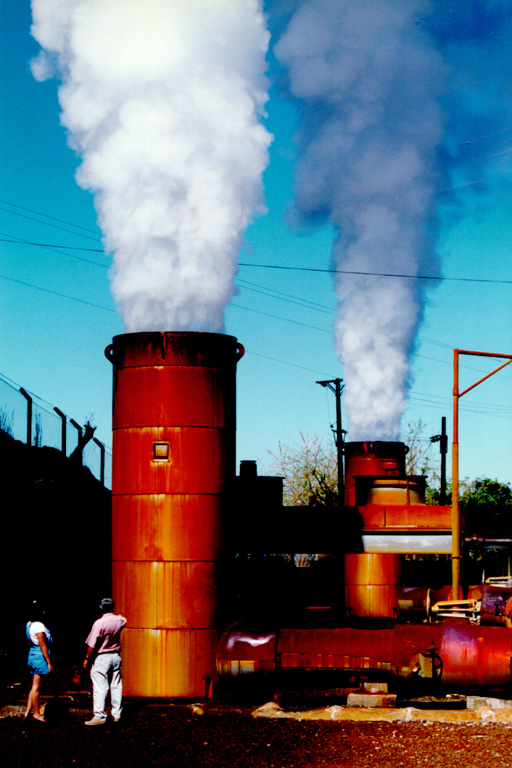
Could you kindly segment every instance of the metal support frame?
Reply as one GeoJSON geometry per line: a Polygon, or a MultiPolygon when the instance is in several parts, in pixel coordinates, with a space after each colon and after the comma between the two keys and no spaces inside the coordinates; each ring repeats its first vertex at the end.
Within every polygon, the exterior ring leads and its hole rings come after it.
{"type": "Polygon", "coordinates": [[[459,399],[487,379],[508,365],[512,362],[512,354],[491,353],[454,349],[454,374],[453,397],[453,431],[452,454],[452,509],[451,513],[452,535],[452,599],[457,599],[460,592],[460,561],[461,557],[460,544],[461,531],[460,524],[459,483],[459,422],[458,407],[459,399]],[[507,359],[507,361],[491,372],[461,392],[459,390],[459,355],[466,355],[507,359]]]}

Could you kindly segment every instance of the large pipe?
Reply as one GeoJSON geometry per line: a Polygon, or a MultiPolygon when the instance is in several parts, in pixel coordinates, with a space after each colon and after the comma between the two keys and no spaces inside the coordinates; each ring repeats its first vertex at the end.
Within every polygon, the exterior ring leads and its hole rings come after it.
{"type": "Polygon", "coordinates": [[[234,337],[219,334],[174,332],[148,332],[116,336],[106,352],[114,367],[113,448],[113,591],[115,601],[129,622],[124,632],[124,688],[126,695],[150,697],[191,697],[205,694],[205,679],[215,679],[215,651],[218,635],[218,575],[222,546],[223,503],[235,471],[235,367],[244,350],[234,337]]]}
{"type": "Polygon", "coordinates": [[[400,624],[390,628],[285,628],[272,632],[265,630],[259,632],[239,624],[230,627],[221,638],[217,652],[218,674],[228,678],[244,675],[258,675],[281,671],[313,670],[353,674],[372,679],[387,677],[413,680],[417,678],[431,679],[442,685],[461,687],[509,685],[511,680],[510,660],[512,648],[512,630],[499,627],[485,627],[463,622],[446,622],[429,625],[400,624]]]}

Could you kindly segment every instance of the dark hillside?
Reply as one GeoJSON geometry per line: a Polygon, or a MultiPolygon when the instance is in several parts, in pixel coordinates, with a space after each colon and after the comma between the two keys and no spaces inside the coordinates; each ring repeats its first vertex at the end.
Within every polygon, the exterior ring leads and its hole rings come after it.
{"type": "Polygon", "coordinates": [[[48,625],[54,635],[54,658],[66,663],[81,659],[82,648],[90,623],[98,616],[97,605],[101,597],[111,591],[111,493],[96,480],[89,470],[56,449],[45,447],[29,447],[0,430],[0,468],[2,508],[0,540],[0,578],[2,602],[3,628],[0,644],[1,673],[25,660],[26,648],[24,633],[27,603],[35,599],[43,600],[48,606],[48,625]]]}

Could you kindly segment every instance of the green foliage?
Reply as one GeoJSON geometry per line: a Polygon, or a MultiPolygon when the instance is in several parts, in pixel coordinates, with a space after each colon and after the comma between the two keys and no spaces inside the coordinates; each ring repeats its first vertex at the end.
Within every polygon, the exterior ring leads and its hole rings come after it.
{"type": "Polygon", "coordinates": [[[337,485],[337,452],[332,448],[325,448],[321,438],[317,436],[311,437],[300,432],[300,441],[290,446],[279,443],[279,451],[277,455],[271,453],[273,461],[270,468],[271,473],[284,477],[284,504],[288,506],[320,506],[336,504],[338,496],[337,485]]]}
{"type": "Polygon", "coordinates": [[[471,481],[464,480],[459,489],[459,500],[461,511],[465,518],[465,529],[467,533],[484,535],[490,537],[509,537],[512,533],[512,490],[509,484],[504,484],[488,478],[484,478],[471,481]]]}
{"type": "Polygon", "coordinates": [[[468,510],[472,508],[481,507],[485,507],[490,510],[496,510],[509,506],[512,513],[512,490],[509,484],[503,484],[495,480],[486,478],[470,481],[466,479],[462,482],[459,490],[460,496],[459,498],[461,506],[468,510]]]}
{"type": "Polygon", "coordinates": [[[463,569],[467,582],[474,583],[480,580],[480,574],[496,576],[502,575],[510,566],[510,547],[494,545],[481,539],[506,539],[512,537],[512,490],[510,485],[486,478],[471,480],[465,479],[460,485],[460,506],[464,521],[464,532],[466,540],[463,550],[465,555],[463,569]]]}

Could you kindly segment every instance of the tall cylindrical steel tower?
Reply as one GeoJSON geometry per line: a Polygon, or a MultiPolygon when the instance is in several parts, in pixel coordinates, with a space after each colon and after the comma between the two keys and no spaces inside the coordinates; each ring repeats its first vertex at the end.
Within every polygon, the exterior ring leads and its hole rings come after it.
{"type": "Polygon", "coordinates": [[[113,508],[113,594],[119,608],[129,620],[123,635],[123,687],[126,695],[147,697],[196,696],[205,694],[205,680],[215,678],[215,651],[218,638],[218,573],[222,544],[222,506],[235,470],[235,390],[236,364],[244,350],[234,337],[219,334],[192,332],[144,332],[116,336],[106,352],[114,367],[112,504],[113,508]]]}

